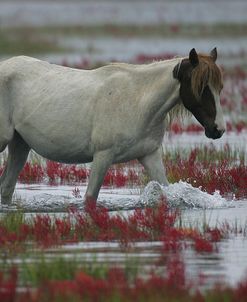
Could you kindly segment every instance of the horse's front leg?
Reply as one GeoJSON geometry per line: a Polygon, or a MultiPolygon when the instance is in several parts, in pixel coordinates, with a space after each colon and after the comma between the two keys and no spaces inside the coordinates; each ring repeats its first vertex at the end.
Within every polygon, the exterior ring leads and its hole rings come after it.
{"type": "Polygon", "coordinates": [[[94,155],[89,178],[89,182],[87,188],[85,196],[85,200],[87,201],[94,200],[96,201],[98,197],[99,191],[104,179],[104,177],[108,169],[112,163],[113,155],[111,151],[109,150],[103,150],[105,151],[100,151],[95,153],[94,155]]]}
{"type": "Polygon", "coordinates": [[[142,165],[143,165],[149,176],[151,180],[153,180],[157,181],[161,184],[166,186],[170,184],[169,183],[166,176],[165,169],[162,158],[162,148],[160,147],[150,154],[138,159],[142,165]]]}

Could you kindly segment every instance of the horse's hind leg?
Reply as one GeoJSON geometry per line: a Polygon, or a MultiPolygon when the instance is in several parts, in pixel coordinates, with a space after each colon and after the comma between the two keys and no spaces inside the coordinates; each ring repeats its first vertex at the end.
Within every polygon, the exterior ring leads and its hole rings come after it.
{"type": "Polygon", "coordinates": [[[0,184],[1,182],[1,204],[10,204],[12,200],[12,196],[14,191],[18,176],[24,165],[26,161],[30,148],[25,142],[19,134],[16,131],[12,140],[8,145],[8,157],[6,166],[4,171],[1,177],[0,184]]]}

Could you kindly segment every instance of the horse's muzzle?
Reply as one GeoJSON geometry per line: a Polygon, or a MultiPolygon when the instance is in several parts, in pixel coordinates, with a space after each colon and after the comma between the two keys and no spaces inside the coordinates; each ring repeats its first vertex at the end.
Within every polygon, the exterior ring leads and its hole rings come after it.
{"type": "Polygon", "coordinates": [[[223,129],[218,129],[217,126],[212,127],[214,128],[205,128],[205,135],[209,138],[213,139],[217,139],[221,137],[224,134],[225,130],[223,129]]]}

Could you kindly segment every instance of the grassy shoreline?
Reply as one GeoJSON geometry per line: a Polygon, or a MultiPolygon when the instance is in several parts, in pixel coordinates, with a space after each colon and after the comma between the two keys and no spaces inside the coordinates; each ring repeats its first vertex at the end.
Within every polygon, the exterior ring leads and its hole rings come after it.
{"type": "Polygon", "coordinates": [[[224,24],[219,24],[206,25],[196,24],[198,25],[190,24],[182,25],[178,24],[142,25],[122,25],[112,24],[85,26],[72,26],[36,27],[0,28],[0,55],[17,55],[24,54],[28,55],[54,53],[61,53],[71,51],[71,49],[66,49],[60,46],[57,42],[58,39],[74,36],[81,38],[117,37],[125,37],[162,38],[184,38],[188,37],[194,39],[203,37],[208,39],[213,38],[224,38],[247,37],[247,23],[241,24],[224,24]]]}

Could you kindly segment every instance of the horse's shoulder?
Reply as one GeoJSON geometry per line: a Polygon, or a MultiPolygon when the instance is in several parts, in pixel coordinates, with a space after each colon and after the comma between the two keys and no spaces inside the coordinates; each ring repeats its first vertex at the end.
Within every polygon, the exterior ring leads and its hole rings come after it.
{"type": "Polygon", "coordinates": [[[96,76],[100,78],[105,80],[103,81],[106,83],[112,82],[112,83],[116,81],[118,82],[122,82],[122,83],[126,81],[128,82],[132,80],[134,73],[135,75],[135,68],[133,68],[131,64],[121,63],[113,63],[106,65],[96,70],[92,70],[91,76],[98,75],[96,76]]]}
{"type": "Polygon", "coordinates": [[[112,74],[117,73],[129,73],[133,72],[136,68],[136,65],[129,64],[125,63],[111,63],[107,65],[105,65],[95,70],[96,71],[108,73],[112,74]]]}

